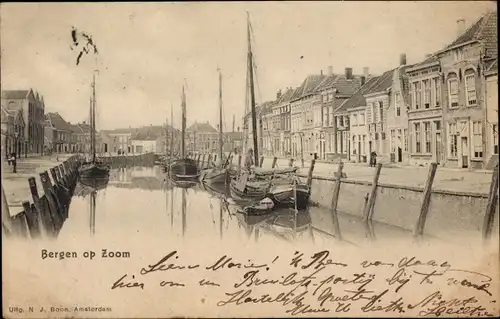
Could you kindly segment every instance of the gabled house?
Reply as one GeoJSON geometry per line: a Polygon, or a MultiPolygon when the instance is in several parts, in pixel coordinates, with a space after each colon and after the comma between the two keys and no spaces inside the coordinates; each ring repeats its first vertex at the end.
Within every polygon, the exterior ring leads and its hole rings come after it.
{"type": "Polygon", "coordinates": [[[15,152],[18,157],[25,155],[26,157],[26,147],[24,132],[25,134],[25,123],[22,110],[14,109],[10,110],[2,105],[1,108],[1,133],[2,139],[1,143],[2,147],[1,154],[0,156],[4,156],[7,158],[11,153],[15,152]]]}
{"type": "MultiPolygon", "coordinates": [[[[349,135],[345,135],[353,138],[351,147],[347,147],[346,141],[341,138],[338,139],[338,151],[337,149],[338,154],[343,154],[342,158],[346,158],[351,161],[358,162],[366,162],[369,157],[369,153],[370,145],[368,128],[366,120],[367,103],[364,94],[378,81],[379,77],[370,77],[351,97],[343,102],[335,111],[339,114],[347,114],[347,118],[351,119],[349,129],[349,135]],[[345,153],[346,154],[341,153],[342,149],[349,150],[349,154],[345,153]]],[[[329,160],[334,158],[328,158],[329,160]]]]}
{"type": "MultiPolygon", "coordinates": [[[[270,135],[269,137],[268,148],[271,152],[270,156],[274,154],[281,156],[287,156],[292,153],[291,130],[291,109],[290,102],[294,93],[293,89],[289,87],[283,93],[279,89],[276,100],[272,107],[272,111],[269,116],[272,118],[269,130],[270,135]]],[[[264,124],[264,132],[266,126],[264,124]]]]}
{"type": "Polygon", "coordinates": [[[485,168],[492,170],[498,163],[498,154],[499,150],[498,145],[499,134],[498,127],[498,58],[489,61],[485,66],[485,70],[484,74],[486,82],[485,89],[486,117],[486,124],[485,128],[486,132],[486,152],[487,163],[485,168]]]}
{"type": "Polygon", "coordinates": [[[496,58],[498,53],[497,11],[485,15],[465,30],[465,21],[460,19],[457,23],[457,38],[448,46],[436,54],[439,59],[443,77],[443,125],[446,130],[445,138],[447,147],[445,165],[449,167],[470,168],[484,168],[488,160],[486,149],[487,128],[485,118],[486,111],[485,90],[486,83],[485,74],[487,62],[496,58]]]}
{"type": "Polygon", "coordinates": [[[201,152],[206,153],[211,152],[215,152],[218,150],[219,136],[218,130],[211,126],[208,121],[204,123],[196,122],[186,129],[186,152],[201,152]]]}
{"type": "Polygon", "coordinates": [[[26,90],[3,90],[1,98],[3,106],[8,110],[21,110],[23,119],[25,121],[24,134],[25,139],[21,148],[24,154],[31,153],[42,154],[44,145],[44,130],[43,126],[45,113],[45,105],[43,97],[31,89],[26,90]]]}
{"type": "Polygon", "coordinates": [[[336,110],[360,88],[370,76],[368,67],[363,68],[363,75],[359,76],[352,73],[352,68],[345,68],[344,74],[333,74],[332,68],[329,66],[328,76],[316,87],[315,91],[321,96],[320,100],[315,102],[315,107],[316,127],[319,132],[319,141],[317,141],[316,150],[320,159],[332,158],[336,157],[336,154],[342,154],[336,152],[337,146],[341,139],[346,138],[342,129],[346,127],[337,128],[336,115],[345,117],[348,114],[336,114],[336,110]]]}
{"type": "Polygon", "coordinates": [[[72,151],[72,129],[70,124],[63,119],[59,113],[55,112],[56,113],[47,113],[45,116],[46,125],[45,132],[48,134],[52,134],[52,138],[50,138],[52,144],[47,147],[50,151],[58,153],[67,153],[72,151]]]}

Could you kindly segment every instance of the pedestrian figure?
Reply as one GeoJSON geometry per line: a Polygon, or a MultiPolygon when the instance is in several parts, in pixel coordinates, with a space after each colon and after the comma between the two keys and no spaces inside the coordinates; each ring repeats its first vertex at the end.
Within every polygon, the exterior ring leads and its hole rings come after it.
{"type": "Polygon", "coordinates": [[[12,162],[13,168],[13,173],[17,173],[17,159],[16,154],[14,151],[11,155],[11,157],[10,161],[12,162]]]}
{"type": "Polygon", "coordinates": [[[370,167],[375,167],[377,163],[375,162],[377,162],[376,157],[377,157],[377,153],[374,151],[373,150],[370,154],[370,167]]]}
{"type": "Polygon", "coordinates": [[[246,170],[250,170],[251,168],[254,164],[253,155],[253,149],[249,149],[247,155],[246,154],[245,159],[244,166],[246,170]]]}

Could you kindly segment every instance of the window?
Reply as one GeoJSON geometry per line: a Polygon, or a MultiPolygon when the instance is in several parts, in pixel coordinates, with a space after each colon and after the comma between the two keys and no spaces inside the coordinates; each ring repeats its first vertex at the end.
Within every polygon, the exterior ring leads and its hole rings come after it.
{"type": "Polygon", "coordinates": [[[404,129],[404,151],[407,152],[408,150],[408,130],[406,129],[404,129]]]}
{"type": "Polygon", "coordinates": [[[327,126],[328,124],[328,109],[329,108],[325,107],[323,109],[323,126],[327,126]]]}
{"type": "Polygon", "coordinates": [[[435,78],[433,79],[434,83],[434,88],[435,92],[434,93],[434,105],[435,107],[439,107],[440,106],[441,94],[441,82],[439,78],[435,78]]]}
{"type": "Polygon", "coordinates": [[[430,122],[424,122],[425,140],[425,153],[431,153],[431,129],[430,122]]]}
{"type": "Polygon", "coordinates": [[[392,129],[390,131],[390,138],[391,152],[395,152],[395,131],[396,130],[392,129]]]}
{"type": "Polygon", "coordinates": [[[356,135],[353,135],[352,140],[352,154],[357,154],[357,144],[356,135]]]}
{"type": "Polygon", "coordinates": [[[456,127],[456,123],[449,123],[448,126],[448,136],[449,146],[448,150],[450,158],[451,157],[457,157],[457,143],[458,137],[456,127]]]}
{"type": "Polygon", "coordinates": [[[483,157],[483,153],[482,132],[482,122],[480,121],[474,121],[473,124],[474,147],[474,157],[477,158],[481,158],[483,157]]]}
{"type": "Polygon", "coordinates": [[[414,97],[415,96],[414,91],[415,87],[414,84],[411,84],[411,87],[409,91],[410,91],[409,93],[410,109],[414,109],[415,108],[414,97]]]}
{"type": "Polygon", "coordinates": [[[329,125],[332,126],[334,125],[334,122],[335,118],[333,114],[333,106],[330,106],[329,109],[329,125]]]}
{"type": "Polygon", "coordinates": [[[344,126],[344,117],[342,116],[340,116],[338,117],[339,121],[339,125],[340,127],[344,126]]]}
{"type": "Polygon", "coordinates": [[[468,69],[465,73],[466,96],[467,104],[468,106],[475,105],[477,104],[476,93],[475,75],[473,70],[468,69]]]}
{"type": "Polygon", "coordinates": [[[378,112],[376,107],[376,103],[372,103],[371,106],[372,119],[372,123],[377,123],[377,118],[378,112]]]}
{"type": "Polygon", "coordinates": [[[449,89],[449,107],[454,108],[454,107],[458,107],[458,80],[456,74],[453,73],[449,75],[448,83],[449,89]]]}
{"type": "Polygon", "coordinates": [[[366,153],[365,154],[366,140],[366,135],[363,135],[362,138],[362,152],[361,154],[365,155],[366,153]]]}
{"type": "Polygon", "coordinates": [[[424,106],[427,110],[430,106],[431,100],[431,93],[430,80],[425,80],[423,81],[424,89],[424,106]]]}
{"type": "Polygon", "coordinates": [[[400,104],[400,93],[398,92],[396,93],[395,94],[395,114],[396,116],[400,116],[401,115],[400,104]]]}
{"type": "Polygon", "coordinates": [[[352,116],[352,124],[353,126],[357,126],[357,113],[354,113],[352,116]]]}
{"type": "Polygon", "coordinates": [[[378,112],[379,112],[378,116],[379,122],[383,122],[383,102],[381,101],[379,102],[378,103],[379,107],[378,108],[378,112]]]}
{"type": "Polygon", "coordinates": [[[420,123],[416,123],[414,124],[415,140],[415,151],[416,153],[420,153],[421,151],[421,136],[420,127],[420,123]]]}
{"type": "Polygon", "coordinates": [[[365,112],[360,112],[359,125],[365,125],[365,112]]]}
{"type": "Polygon", "coordinates": [[[421,82],[417,82],[413,85],[415,85],[415,109],[419,109],[421,105],[421,82]]]}

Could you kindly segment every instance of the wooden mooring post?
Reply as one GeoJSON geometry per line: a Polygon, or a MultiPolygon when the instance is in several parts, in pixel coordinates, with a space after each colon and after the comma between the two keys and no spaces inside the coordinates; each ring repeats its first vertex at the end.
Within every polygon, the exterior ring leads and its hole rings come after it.
{"type": "Polygon", "coordinates": [[[274,157],[273,160],[272,164],[272,168],[275,168],[277,160],[277,157],[274,157]]]}
{"type": "Polygon", "coordinates": [[[242,171],[241,170],[242,155],[240,153],[238,156],[238,172],[242,171]]]}
{"type": "Polygon", "coordinates": [[[498,199],[498,181],[499,167],[497,163],[492,174],[492,178],[491,182],[486,210],[483,223],[482,234],[484,240],[489,240],[491,236],[492,230],[498,199]]]}
{"type": "Polygon", "coordinates": [[[432,187],[437,168],[437,163],[431,163],[429,170],[428,175],[425,186],[423,192],[420,212],[419,217],[417,223],[413,232],[413,236],[418,237],[423,235],[425,224],[429,209],[430,202],[432,191],[432,187]]]}
{"type": "Polygon", "coordinates": [[[212,158],[212,154],[208,154],[208,159],[206,165],[204,166],[207,166],[202,168],[206,168],[210,167],[210,165],[212,158]]]}
{"type": "Polygon", "coordinates": [[[294,160],[295,159],[291,158],[289,160],[289,167],[293,167],[294,160]]]}
{"type": "Polygon", "coordinates": [[[331,211],[334,222],[334,234],[336,234],[336,237],[340,238],[341,236],[340,228],[338,222],[338,216],[337,212],[338,200],[340,192],[341,184],[342,174],[344,163],[340,161],[335,179],[335,183],[332,198],[331,207],[331,211]]]}
{"type": "Polygon", "coordinates": [[[204,168],[206,154],[204,152],[202,159],[201,164],[199,168],[202,169],[204,168]]]}
{"type": "Polygon", "coordinates": [[[262,167],[263,165],[264,160],[264,156],[261,156],[260,159],[259,167],[262,167]]]}
{"type": "Polygon", "coordinates": [[[373,179],[372,186],[369,199],[363,213],[363,220],[366,221],[372,218],[373,213],[373,209],[375,205],[376,194],[377,190],[378,182],[380,176],[382,165],[380,162],[378,165],[377,163],[375,174],[373,179]]]}
{"type": "Polygon", "coordinates": [[[44,200],[42,201],[39,196],[35,178],[31,176],[28,180],[29,185],[36,212],[39,217],[39,222],[41,227],[43,231],[50,236],[56,235],[54,223],[51,216],[50,217],[48,203],[44,196],[44,200]]]}
{"type": "Polygon", "coordinates": [[[313,173],[315,166],[315,159],[312,159],[310,168],[309,169],[307,181],[307,186],[310,188],[312,184],[313,174],[313,173]]]}

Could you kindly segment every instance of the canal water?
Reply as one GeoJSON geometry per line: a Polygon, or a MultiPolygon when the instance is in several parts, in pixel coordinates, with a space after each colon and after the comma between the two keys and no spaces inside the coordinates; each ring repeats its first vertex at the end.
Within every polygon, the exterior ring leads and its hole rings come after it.
{"type": "Polygon", "coordinates": [[[167,240],[222,241],[241,242],[250,241],[263,242],[268,241],[297,242],[330,243],[350,245],[361,245],[378,239],[411,238],[410,231],[383,224],[376,224],[368,226],[355,216],[339,213],[335,219],[329,210],[311,207],[306,211],[297,212],[293,209],[280,210],[262,217],[252,217],[238,212],[239,207],[229,198],[224,195],[224,189],[216,190],[206,188],[199,184],[190,188],[179,188],[169,182],[161,167],[133,167],[112,169],[109,182],[104,188],[96,191],[82,185],[78,185],[72,200],[68,216],[59,235],[59,240],[68,240],[85,237],[118,241],[125,237],[146,235],[163,237],[167,240]]]}

